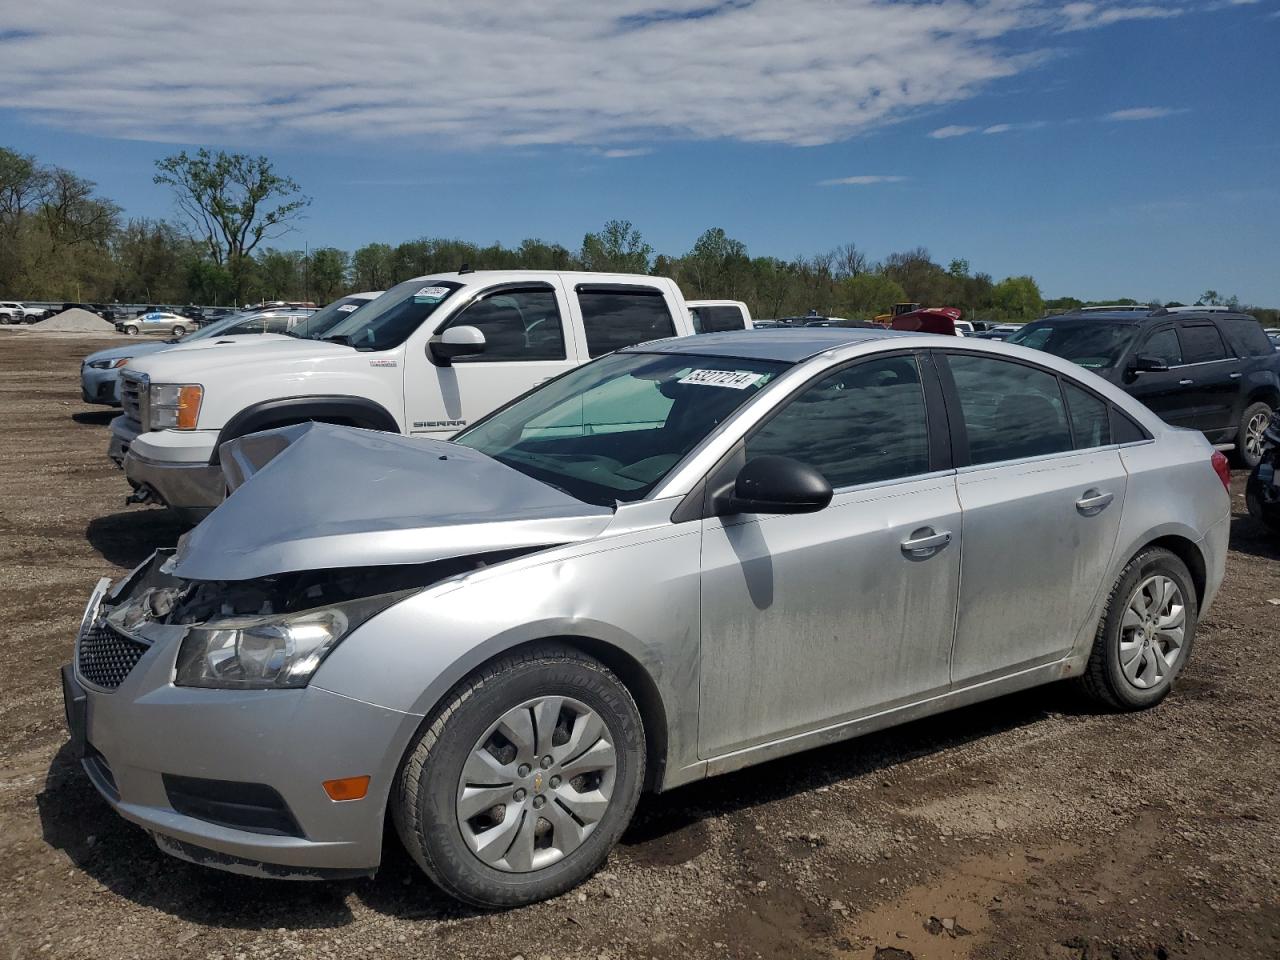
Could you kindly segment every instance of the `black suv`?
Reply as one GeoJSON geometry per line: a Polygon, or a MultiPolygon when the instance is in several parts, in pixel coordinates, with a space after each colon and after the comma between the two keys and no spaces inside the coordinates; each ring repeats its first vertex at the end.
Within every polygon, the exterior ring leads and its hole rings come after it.
{"type": "Polygon", "coordinates": [[[1139,400],[1169,424],[1201,430],[1216,446],[1233,445],[1238,464],[1252,468],[1261,456],[1261,437],[1273,410],[1280,408],[1280,355],[1254,317],[1232,312],[1181,309],[1131,310],[1111,312],[1085,311],[1046,318],[1027,324],[1005,342],[1043,350],[1072,361],[1109,380],[1139,400]]]}

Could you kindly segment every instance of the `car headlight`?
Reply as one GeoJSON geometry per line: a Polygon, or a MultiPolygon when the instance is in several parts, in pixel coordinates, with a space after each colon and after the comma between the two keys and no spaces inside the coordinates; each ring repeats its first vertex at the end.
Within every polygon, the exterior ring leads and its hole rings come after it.
{"type": "Polygon", "coordinates": [[[382,610],[413,591],[377,596],[288,614],[227,618],[191,626],[182,643],[176,663],[175,686],[245,689],[280,689],[305,687],[325,658],[347,634],[382,610]]]}
{"type": "Polygon", "coordinates": [[[203,387],[197,384],[153,384],[150,388],[149,404],[150,414],[150,429],[155,430],[169,428],[184,430],[195,429],[203,396],[203,387]]]}
{"type": "Polygon", "coordinates": [[[90,368],[103,370],[119,368],[125,365],[132,357],[121,357],[114,359],[105,359],[93,361],[88,364],[90,368]]]}

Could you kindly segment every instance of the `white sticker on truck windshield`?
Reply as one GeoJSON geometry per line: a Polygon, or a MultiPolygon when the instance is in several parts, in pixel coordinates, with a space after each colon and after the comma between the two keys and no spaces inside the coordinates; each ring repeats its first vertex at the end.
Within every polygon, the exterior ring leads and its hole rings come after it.
{"type": "Polygon", "coordinates": [[[347,313],[352,312],[359,308],[360,304],[345,304],[338,307],[338,312],[342,312],[347,313]]]}
{"type": "Polygon", "coordinates": [[[420,288],[414,295],[414,303],[436,303],[442,300],[449,292],[449,288],[438,286],[420,288]]]}
{"type": "Polygon", "coordinates": [[[677,381],[681,384],[711,386],[742,390],[755,385],[763,378],[763,374],[745,371],[695,369],[677,381]]]}

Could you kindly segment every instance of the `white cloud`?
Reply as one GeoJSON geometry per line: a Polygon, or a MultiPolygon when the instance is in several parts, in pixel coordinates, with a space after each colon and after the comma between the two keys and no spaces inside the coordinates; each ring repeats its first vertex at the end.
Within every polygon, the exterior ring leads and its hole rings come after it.
{"type": "Polygon", "coordinates": [[[883,183],[893,183],[904,182],[910,178],[898,175],[856,175],[847,177],[824,180],[819,182],[819,186],[856,185],[871,185],[883,183]]]}
{"type": "Polygon", "coordinates": [[[592,152],[596,155],[608,159],[630,158],[648,155],[653,152],[652,148],[611,148],[609,149],[597,149],[592,152]]]}
{"type": "Polygon", "coordinates": [[[872,0],[615,0],[611,2],[524,0],[371,0],[354,6],[345,0],[168,0],[124,0],[95,4],[79,0],[42,0],[0,6],[0,104],[42,121],[114,137],[253,145],[292,138],[343,137],[376,141],[411,137],[444,146],[571,144],[623,152],[665,138],[735,140],[810,145],[839,141],[930,109],[972,98],[994,83],[1045,62],[1058,32],[1134,18],[1173,15],[1182,8],[1173,0],[1140,7],[1107,2],[1055,5],[1043,0],[934,0],[928,3],[872,0]]]}
{"type": "Polygon", "coordinates": [[[989,126],[981,131],[985,135],[1001,134],[1012,131],[1015,125],[1008,123],[1000,123],[989,126]]]}
{"type": "Polygon", "coordinates": [[[931,138],[938,139],[944,139],[962,136],[977,132],[981,128],[974,126],[949,125],[934,130],[927,135],[931,138]]]}
{"type": "Polygon", "coordinates": [[[1114,122],[1138,121],[1158,119],[1184,112],[1186,110],[1167,107],[1136,107],[1117,110],[1104,115],[1101,119],[1114,122]]]}

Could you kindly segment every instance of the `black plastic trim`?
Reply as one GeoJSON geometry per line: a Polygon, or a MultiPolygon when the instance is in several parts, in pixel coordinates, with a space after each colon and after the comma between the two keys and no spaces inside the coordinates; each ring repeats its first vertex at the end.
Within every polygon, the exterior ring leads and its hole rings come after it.
{"type": "Polygon", "coordinates": [[[399,425],[389,411],[378,403],[363,397],[322,395],[284,398],[263,401],[246,407],[230,419],[220,432],[209,462],[211,466],[220,464],[220,444],[248,434],[276,427],[311,421],[337,423],[400,434],[399,425]]]}
{"type": "Polygon", "coordinates": [[[214,824],[257,834],[306,838],[280,792],[265,784],[198,778],[164,773],[162,777],[169,803],[177,813],[214,824]]]}
{"type": "Polygon", "coordinates": [[[582,283],[575,286],[574,290],[576,294],[611,293],[621,293],[647,295],[658,297],[665,297],[665,291],[659,287],[643,283],[630,284],[626,283],[582,283]]]}

